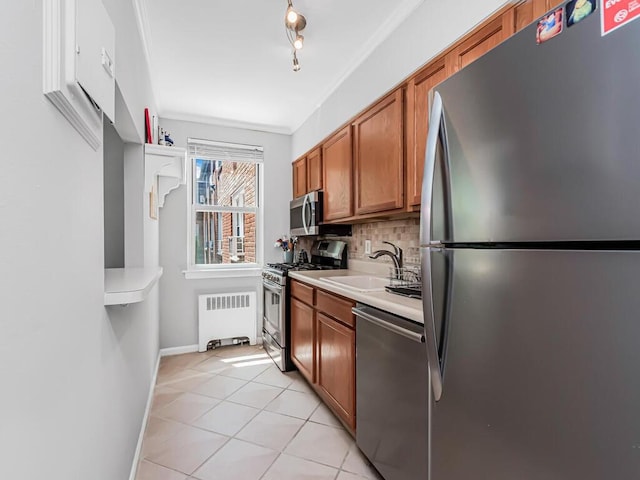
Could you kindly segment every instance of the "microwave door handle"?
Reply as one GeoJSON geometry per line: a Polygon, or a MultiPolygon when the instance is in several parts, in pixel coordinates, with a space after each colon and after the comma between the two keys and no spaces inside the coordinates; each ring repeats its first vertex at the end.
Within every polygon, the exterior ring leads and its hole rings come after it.
{"type": "Polygon", "coordinates": [[[309,235],[310,226],[311,222],[311,215],[310,200],[309,195],[305,195],[302,210],[302,217],[304,230],[306,235],[309,235]],[[307,208],[309,208],[309,218],[307,218],[307,208]]]}

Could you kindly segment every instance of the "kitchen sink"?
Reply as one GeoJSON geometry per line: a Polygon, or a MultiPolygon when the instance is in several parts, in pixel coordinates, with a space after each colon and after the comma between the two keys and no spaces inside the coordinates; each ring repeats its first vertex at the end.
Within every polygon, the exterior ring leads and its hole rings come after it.
{"type": "Polygon", "coordinates": [[[356,275],[352,276],[343,276],[321,277],[320,280],[335,284],[342,287],[361,292],[367,292],[384,291],[385,287],[389,285],[389,279],[379,277],[363,275],[356,275]]]}

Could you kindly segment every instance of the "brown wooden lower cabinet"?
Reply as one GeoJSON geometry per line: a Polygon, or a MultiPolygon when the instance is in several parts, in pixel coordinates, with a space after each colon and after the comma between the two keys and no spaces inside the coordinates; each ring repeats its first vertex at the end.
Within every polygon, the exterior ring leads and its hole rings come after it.
{"type": "Polygon", "coordinates": [[[354,433],[356,425],[355,356],[355,321],[351,309],[355,304],[353,301],[291,279],[291,351],[292,361],[326,404],[343,423],[354,433]]]}
{"type": "Polygon", "coordinates": [[[320,394],[338,416],[355,430],[355,331],[352,329],[323,314],[318,312],[317,317],[317,384],[320,394]]]}
{"type": "Polygon", "coordinates": [[[295,298],[291,298],[291,355],[293,363],[297,366],[303,376],[312,384],[315,382],[315,346],[316,342],[315,325],[315,313],[313,308],[295,298]]]}

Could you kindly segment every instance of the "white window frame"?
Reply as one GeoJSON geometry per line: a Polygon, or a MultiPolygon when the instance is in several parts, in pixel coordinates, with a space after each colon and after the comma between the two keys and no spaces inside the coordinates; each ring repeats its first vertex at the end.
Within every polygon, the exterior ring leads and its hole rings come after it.
{"type": "MultiPolygon", "coordinates": [[[[220,255],[222,255],[223,251],[223,233],[221,228],[219,228],[217,232],[216,244],[216,253],[220,255]]],[[[218,226],[222,224],[223,220],[222,212],[218,212],[217,217],[218,226]]]]}
{"type": "MultiPolygon", "coordinates": [[[[187,183],[187,269],[183,272],[187,279],[213,278],[243,276],[260,276],[264,250],[263,220],[264,216],[264,171],[264,163],[262,159],[263,149],[258,146],[236,144],[188,138],[188,151],[189,173],[187,183]],[[235,216],[240,213],[253,213],[255,217],[256,249],[256,259],[255,263],[195,264],[195,244],[196,212],[207,211],[222,213],[231,213],[235,216]],[[229,206],[201,205],[196,204],[194,195],[196,191],[195,164],[196,159],[220,160],[224,162],[243,161],[250,161],[256,164],[256,185],[255,206],[245,206],[241,207],[229,206]],[[203,146],[205,151],[209,148],[216,151],[222,151],[227,149],[238,154],[241,158],[244,152],[256,152],[261,159],[252,161],[247,159],[239,160],[231,154],[229,158],[213,157],[193,152],[192,145],[203,146]]],[[[240,189],[234,195],[241,192],[244,196],[245,189],[240,189]]],[[[227,240],[223,236],[223,242],[227,240]]]]}
{"type": "MultiPolygon", "coordinates": [[[[233,227],[241,226],[241,230],[237,232],[233,231],[234,236],[244,236],[244,230],[245,232],[244,223],[244,217],[237,213],[236,213],[231,217],[233,218],[232,223],[233,227]]],[[[234,207],[243,207],[244,205],[245,191],[243,187],[235,192],[232,196],[232,203],[234,207]]]]}

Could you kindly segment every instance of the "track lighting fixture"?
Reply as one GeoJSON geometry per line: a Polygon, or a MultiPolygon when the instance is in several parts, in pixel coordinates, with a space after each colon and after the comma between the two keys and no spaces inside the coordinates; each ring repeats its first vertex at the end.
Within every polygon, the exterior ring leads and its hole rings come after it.
{"type": "Polygon", "coordinates": [[[298,60],[296,51],[302,49],[304,44],[304,36],[300,33],[306,26],[306,18],[300,13],[293,8],[292,0],[287,0],[288,5],[285,14],[285,29],[287,36],[289,42],[293,48],[293,70],[297,72],[300,70],[300,65],[298,60]]]}

